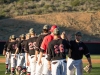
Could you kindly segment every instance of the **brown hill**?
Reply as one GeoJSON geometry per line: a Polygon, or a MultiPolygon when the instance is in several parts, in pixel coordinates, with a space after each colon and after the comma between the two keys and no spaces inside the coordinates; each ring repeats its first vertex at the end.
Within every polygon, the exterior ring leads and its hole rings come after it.
{"type": "Polygon", "coordinates": [[[100,43],[100,12],[75,12],[71,13],[68,12],[64,13],[55,13],[40,15],[35,15],[21,16],[15,17],[13,18],[0,20],[0,40],[7,40],[7,39],[10,35],[14,34],[18,36],[23,33],[27,33],[30,28],[33,27],[36,31],[39,34],[41,31],[44,24],[52,25],[55,24],[59,26],[61,30],[62,31],[66,31],[67,34],[71,34],[72,35],[72,39],[73,39],[74,33],[77,31],[82,31],[83,33],[83,38],[84,36],[83,40],[86,41],[99,41],[100,43]]]}

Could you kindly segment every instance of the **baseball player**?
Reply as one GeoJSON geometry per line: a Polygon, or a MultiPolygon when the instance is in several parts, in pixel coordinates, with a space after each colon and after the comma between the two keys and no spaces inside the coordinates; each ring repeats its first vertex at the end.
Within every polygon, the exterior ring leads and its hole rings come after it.
{"type": "Polygon", "coordinates": [[[49,75],[51,75],[51,71],[49,69],[48,71],[47,65],[48,67],[48,63],[46,57],[47,59],[47,48],[50,41],[53,40],[53,30],[58,27],[55,25],[53,25],[50,30],[51,34],[44,37],[43,41],[40,48],[41,48],[40,51],[39,57],[37,63],[38,68],[36,72],[36,75],[44,74],[49,75]],[[41,67],[43,71],[42,72],[41,74],[41,67]]]}
{"type": "Polygon", "coordinates": [[[43,33],[40,35],[39,36],[37,39],[36,44],[36,48],[35,55],[36,59],[37,59],[39,52],[41,44],[45,36],[47,36],[49,31],[49,26],[48,25],[44,25],[43,29],[43,33]]]}
{"type": "MultiPolygon", "coordinates": [[[[37,38],[35,35],[36,35],[35,31],[33,29],[32,27],[29,31],[31,37],[30,38],[29,40],[28,38],[27,45],[25,47],[27,51],[27,55],[29,55],[30,57],[30,58],[26,60],[30,60],[27,62],[30,62],[30,67],[31,71],[30,75],[35,75],[36,65],[35,52],[35,46],[37,38]]],[[[27,74],[29,75],[29,73],[27,74]]],[[[27,57],[28,57],[29,56],[27,56],[27,57]]]]}
{"type": "Polygon", "coordinates": [[[83,66],[82,61],[83,55],[85,55],[89,63],[89,66],[93,67],[92,66],[91,59],[89,50],[88,49],[86,45],[81,41],[82,35],[82,33],[81,32],[77,32],[75,35],[75,40],[71,40],[70,43],[70,48],[68,52],[68,56],[67,65],[67,75],[74,75],[74,69],[76,74],[77,75],[83,75],[83,71],[82,73],[83,69],[83,66]]]}
{"type": "Polygon", "coordinates": [[[68,50],[70,46],[69,47],[69,42],[65,40],[60,38],[60,32],[56,27],[53,32],[54,36],[54,39],[49,43],[48,47],[47,51],[48,50],[47,52],[48,56],[47,55],[48,65],[48,69],[51,70],[52,74],[53,75],[66,75],[66,67],[67,63],[66,62],[66,58],[67,50],[68,50]]]}
{"type": "Polygon", "coordinates": [[[17,47],[15,55],[15,57],[17,53],[19,53],[18,55],[18,59],[17,62],[18,60],[17,65],[18,74],[23,75],[21,74],[26,74],[26,70],[25,61],[25,51],[24,50],[26,41],[25,40],[25,35],[23,34],[20,36],[21,40],[20,42],[19,40],[17,47]]]}
{"type": "Polygon", "coordinates": [[[10,52],[7,51],[7,48],[11,40],[11,36],[10,35],[9,39],[4,46],[3,53],[4,56],[5,54],[6,60],[5,65],[6,63],[6,69],[5,73],[6,75],[9,71],[10,73],[10,52]]]}
{"type": "MultiPolygon", "coordinates": [[[[30,58],[29,54],[28,54],[26,49],[28,48],[26,48],[25,49],[25,63],[26,65],[27,75],[30,75],[31,70],[30,69],[30,65],[28,64],[30,64],[29,60],[30,58]]],[[[28,32],[26,35],[25,44],[25,48],[26,46],[27,44],[27,42],[30,38],[30,34],[28,32]]]]}
{"type": "MultiPolygon", "coordinates": [[[[36,62],[38,58],[38,55],[40,51],[40,46],[41,46],[41,44],[45,36],[47,36],[49,31],[49,26],[48,25],[45,25],[43,26],[43,33],[37,38],[37,41],[36,41],[36,51],[35,51],[36,62]]],[[[36,69],[36,73],[38,75],[42,74],[42,69],[41,68],[42,66],[39,66],[38,63],[36,67],[37,67],[36,69]],[[39,66],[39,67],[38,67],[39,66]],[[39,67],[40,67],[40,68],[39,67]]]]}
{"type": "Polygon", "coordinates": [[[16,60],[14,57],[17,46],[16,39],[15,35],[12,35],[11,37],[11,41],[9,45],[8,46],[7,51],[10,52],[11,52],[11,74],[9,75],[14,75],[15,67],[16,69],[16,63],[17,57],[16,55],[16,60]]]}

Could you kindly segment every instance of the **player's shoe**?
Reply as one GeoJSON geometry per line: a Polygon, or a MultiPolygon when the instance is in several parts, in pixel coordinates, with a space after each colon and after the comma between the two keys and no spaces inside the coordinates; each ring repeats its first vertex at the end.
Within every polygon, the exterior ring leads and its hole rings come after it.
{"type": "Polygon", "coordinates": [[[19,70],[15,69],[16,75],[18,75],[18,71],[19,70]]]}
{"type": "Polygon", "coordinates": [[[8,70],[6,70],[5,73],[6,75],[8,72],[8,70]]]}
{"type": "Polygon", "coordinates": [[[14,75],[14,73],[9,74],[12,75],[14,75]]]}

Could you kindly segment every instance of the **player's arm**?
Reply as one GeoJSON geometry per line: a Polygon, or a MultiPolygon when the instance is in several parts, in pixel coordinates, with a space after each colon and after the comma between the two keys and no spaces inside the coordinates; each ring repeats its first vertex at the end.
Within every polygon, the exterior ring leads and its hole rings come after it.
{"type": "Polygon", "coordinates": [[[38,64],[42,63],[41,61],[42,55],[43,57],[43,52],[46,51],[46,46],[45,42],[46,44],[46,39],[44,38],[40,48],[40,52],[39,56],[38,60],[39,58],[38,63],[38,64]]]}
{"type": "Polygon", "coordinates": [[[3,55],[6,55],[7,48],[8,42],[6,42],[4,46],[3,53],[3,55]]]}
{"type": "Polygon", "coordinates": [[[41,40],[39,36],[36,41],[35,47],[36,45],[35,53],[35,57],[37,62],[38,57],[37,59],[39,52],[39,47],[40,49],[41,40]]]}
{"type": "Polygon", "coordinates": [[[28,42],[26,42],[25,45],[25,53],[26,61],[26,65],[29,66],[29,60],[28,55],[29,57],[29,51],[28,42]]]}
{"type": "Polygon", "coordinates": [[[86,45],[84,44],[83,43],[84,47],[84,54],[86,57],[90,67],[92,67],[91,56],[90,58],[90,53],[86,45]]]}
{"type": "Polygon", "coordinates": [[[52,51],[51,47],[52,49],[50,42],[47,49],[48,54],[47,52],[47,56],[48,64],[48,69],[51,70],[51,61],[52,55],[52,51]]]}

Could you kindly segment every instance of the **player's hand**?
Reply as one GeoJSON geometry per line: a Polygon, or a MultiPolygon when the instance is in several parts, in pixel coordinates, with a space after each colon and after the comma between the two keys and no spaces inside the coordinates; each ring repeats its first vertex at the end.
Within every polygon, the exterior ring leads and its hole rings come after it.
{"type": "Polygon", "coordinates": [[[67,36],[65,32],[63,31],[61,34],[61,38],[64,39],[66,39],[67,36]]]}
{"type": "Polygon", "coordinates": [[[41,59],[40,61],[39,59],[37,63],[39,64],[37,65],[39,65],[43,64],[42,63],[41,59]]]}
{"type": "Polygon", "coordinates": [[[27,60],[26,65],[29,66],[30,64],[29,60],[28,62],[27,60]]]}
{"type": "Polygon", "coordinates": [[[15,60],[16,58],[16,53],[14,56],[15,60]]]}
{"type": "Polygon", "coordinates": [[[51,70],[51,64],[48,64],[48,70],[51,70]]]}
{"type": "Polygon", "coordinates": [[[35,61],[38,61],[38,57],[35,57],[35,61]]]}
{"type": "Polygon", "coordinates": [[[3,51],[3,55],[6,55],[6,51],[4,49],[3,51]]]}
{"type": "Polygon", "coordinates": [[[26,66],[29,66],[30,64],[29,59],[27,59],[26,64],[26,66]]]}

